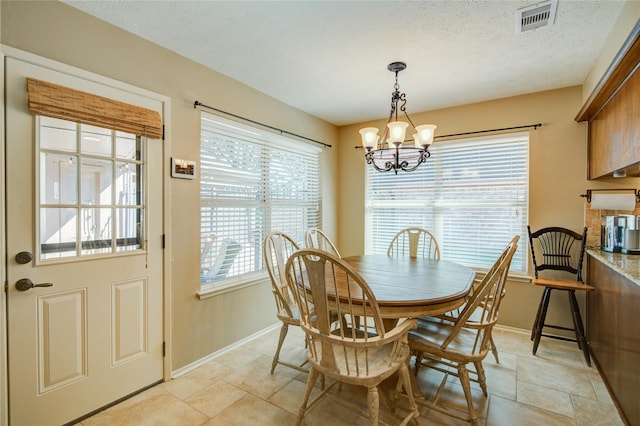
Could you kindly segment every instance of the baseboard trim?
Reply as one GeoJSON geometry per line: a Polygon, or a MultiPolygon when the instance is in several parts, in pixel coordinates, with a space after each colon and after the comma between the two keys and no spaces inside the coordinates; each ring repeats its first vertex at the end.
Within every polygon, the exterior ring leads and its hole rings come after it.
{"type": "Polygon", "coordinates": [[[175,379],[184,375],[213,360],[218,357],[227,353],[237,348],[274,330],[279,328],[282,324],[278,322],[249,336],[237,341],[232,344],[210,354],[185,366],[179,368],[171,372],[171,378],[175,379]]]}
{"type": "Polygon", "coordinates": [[[497,324],[493,327],[496,329],[513,332],[523,334],[531,334],[531,330],[518,328],[514,327],[497,324]]]}

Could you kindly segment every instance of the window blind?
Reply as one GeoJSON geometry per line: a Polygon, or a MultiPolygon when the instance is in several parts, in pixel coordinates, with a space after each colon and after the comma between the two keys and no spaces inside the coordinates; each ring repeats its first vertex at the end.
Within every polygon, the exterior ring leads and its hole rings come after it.
{"type": "Polygon", "coordinates": [[[320,195],[319,158],[320,148],[286,138],[202,112],[200,173],[201,225],[202,244],[201,263],[202,270],[201,283],[208,284],[263,271],[262,248],[264,239],[273,229],[287,232],[302,246],[306,229],[320,226],[320,195]],[[226,246],[235,241],[241,247],[238,253],[224,261],[226,246]]]}
{"type": "Polygon", "coordinates": [[[162,138],[162,122],[159,112],[88,93],[32,78],[27,78],[28,102],[28,108],[31,113],[81,123],[158,139],[162,138]]]}
{"type": "MultiPolygon", "coordinates": [[[[395,174],[378,172],[369,166],[366,171],[365,222],[365,253],[370,254],[386,254],[389,242],[398,230],[411,226],[424,227],[432,232],[438,240],[442,258],[476,268],[489,268],[514,235],[525,236],[528,219],[529,138],[527,133],[514,134],[434,143],[430,149],[432,155],[425,164],[413,172],[395,174]]],[[[526,272],[526,244],[521,244],[512,261],[511,271],[526,272]]]]}

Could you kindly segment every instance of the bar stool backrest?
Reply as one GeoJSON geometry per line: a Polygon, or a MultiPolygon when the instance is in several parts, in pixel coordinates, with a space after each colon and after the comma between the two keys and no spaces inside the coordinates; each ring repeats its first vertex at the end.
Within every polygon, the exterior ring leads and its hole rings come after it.
{"type": "Polygon", "coordinates": [[[539,272],[545,270],[565,271],[575,276],[576,281],[582,282],[582,268],[584,256],[587,231],[585,226],[582,235],[569,229],[561,227],[548,227],[532,232],[530,226],[527,226],[528,232],[535,278],[538,278],[539,272]]]}

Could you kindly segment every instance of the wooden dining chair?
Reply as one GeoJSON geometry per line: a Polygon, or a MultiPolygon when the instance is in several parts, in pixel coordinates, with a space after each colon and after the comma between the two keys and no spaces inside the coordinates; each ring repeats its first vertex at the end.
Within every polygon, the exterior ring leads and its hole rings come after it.
{"type": "Polygon", "coordinates": [[[308,347],[308,356],[311,366],[305,391],[299,411],[297,425],[302,422],[307,411],[311,409],[324,397],[333,397],[337,403],[345,404],[352,409],[369,418],[371,425],[377,425],[379,418],[379,384],[397,372],[399,377],[395,392],[394,403],[402,387],[409,397],[410,411],[402,420],[402,426],[419,415],[411,387],[408,362],[410,354],[406,335],[416,324],[416,320],[406,320],[390,330],[385,330],[376,298],[362,276],[344,261],[324,251],[316,249],[303,249],[293,254],[289,259],[286,266],[288,284],[298,303],[301,314],[300,324],[307,337],[308,347]],[[368,413],[339,396],[328,392],[337,382],[367,387],[368,413]],[[341,316],[357,316],[361,318],[362,330],[335,328],[332,319],[332,311],[341,316]],[[309,403],[309,399],[319,374],[335,380],[309,403]],[[339,294],[339,303],[335,300],[339,294]]]}
{"type": "MultiPolygon", "coordinates": [[[[446,320],[455,323],[463,310],[465,305],[464,305],[454,310],[434,317],[438,320],[446,320]]],[[[492,274],[494,272],[495,268],[499,266],[504,257],[508,255],[508,250],[505,249],[501,254],[493,265],[484,275],[484,276],[492,274]]],[[[498,351],[492,336],[490,337],[489,347],[496,362],[496,363],[500,363],[498,351]]],[[[468,297],[472,297],[473,293],[482,282],[482,278],[476,278],[471,291],[468,297]]],[[[515,235],[509,243],[518,243],[521,236],[515,235]]],[[[503,298],[506,294],[506,287],[505,285],[500,297],[503,298]]],[[[473,314],[470,318],[471,322],[475,321],[477,315],[473,314]]],[[[426,317],[427,319],[432,317],[426,317]]]]}
{"type": "Polygon", "coordinates": [[[584,283],[582,279],[582,267],[584,256],[587,233],[587,227],[584,227],[582,234],[562,227],[549,227],[532,232],[530,226],[527,226],[535,276],[531,283],[535,285],[544,287],[532,329],[531,338],[533,345],[532,354],[536,354],[541,337],[546,337],[576,342],[582,352],[587,364],[591,366],[589,350],[578,303],[575,295],[576,291],[594,292],[594,287],[584,283]],[[551,295],[553,290],[567,292],[574,328],[546,323],[546,315],[551,295]],[[548,328],[573,331],[575,335],[575,339],[543,333],[544,328],[548,328]],[[566,279],[546,276],[542,277],[539,273],[546,270],[562,271],[571,275],[573,279],[566,279]]]}
{"type": "Polygon", "coordinates": [[[398,232],[393,238],[389,245],[387,253],[388,256],[399,256],[420,257],[440,260],[440,253],[439,246],[435,237],[428,230],[417,227],[408,227],[398,232]]]}
{"type": "Polygon", "coordinates": [[[513,255],[517,249],[517,241],[512,240],[490,270],[484,277],[467,301],[463,310],[454,322],[449,321],[419,320],[417,329],[409,331],[409,344],[415,357],[415,374],[423,365],[444,373],[442,382],[432,401],[418,399],[418,403],[453,417],[469,422],[474,425],[478,425],[478,418],[473,405],[470,385],[471,381],[478,382],[484,395],[488,396],[485,376],[482,362],[488,353],[492,330],[497,320],[504,287],[513,255]],[[464,392],[469,417],[462,416],[458,413],[438,404],[442,392],[450,375],[458,377],[464,392]],[[470,362],[475,366],[474,378],[467,366],[470,362]]]}
{"type": "Polygon", "coordinates": [[[314,248],[322,250],[332,254],[340,259],[340,254],[335,245],[332,241],[324,232],[317,228],[311,228],[306,231],[305,236],[305,240],[307,248],[314,248]]]}
{"type": "Polygon", "coordinates": [[[276,307],[276,314],[278,318],[282,323],[277,348],[272,363],[271,374],[273,374],[277,365],[280,364],[300,371],[307,372],[304,366],[306,362],[298,365],[283,361],[279,357],[282,346],[288,331],[288,326],[300,326],[300,316],[298,306],[296,300],[290,292],[287,282],[285,272],[286,263],[289,257],[300,248],[298,245],[290,236],[283,232],[275,231],[268,234],[264,242],[263,252],[265,265],[271,281],[273,294],[275,299],[276,307]]]}

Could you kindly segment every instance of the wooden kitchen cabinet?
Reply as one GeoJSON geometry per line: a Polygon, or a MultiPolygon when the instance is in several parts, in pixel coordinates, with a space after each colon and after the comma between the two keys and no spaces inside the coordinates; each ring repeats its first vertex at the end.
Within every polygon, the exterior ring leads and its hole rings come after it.
{"type": "Polygon", "coordinates": [[[638,260],[630,258],[626,261],[623,254],[602,254],[593,252],[588,257],[588,283],[596,288],[587,295],[587,338],[593,357],[608,388],[630,425],[640,425],[640,406],[639,402],[640,388],[640,331],[638,327],[638,316],[640,312],[640,284],[624,276],[609,265],[597,259],[606,256],[622,259],[621,264],[635,263],[631,270],[639,271],[638,260]]]}
{"type": "Polygon", "coordinates": [[[589,128],[588,137],[588,180],[608,176],[612,176],[614,171],[625,171],[627,176],[640,176],[640,22],[639,22],[605,74],[577,116],[576,121],[588,121],[589,128]]]}
{"type": "Polygon", "coordinates": [[[589,123],[588,159],[589,180],[605,176],[610,176],[614,171],[625,170],[628,176],[640,176],[640,71],[636,71],[633,75],[599,113],[589,123]]]}

